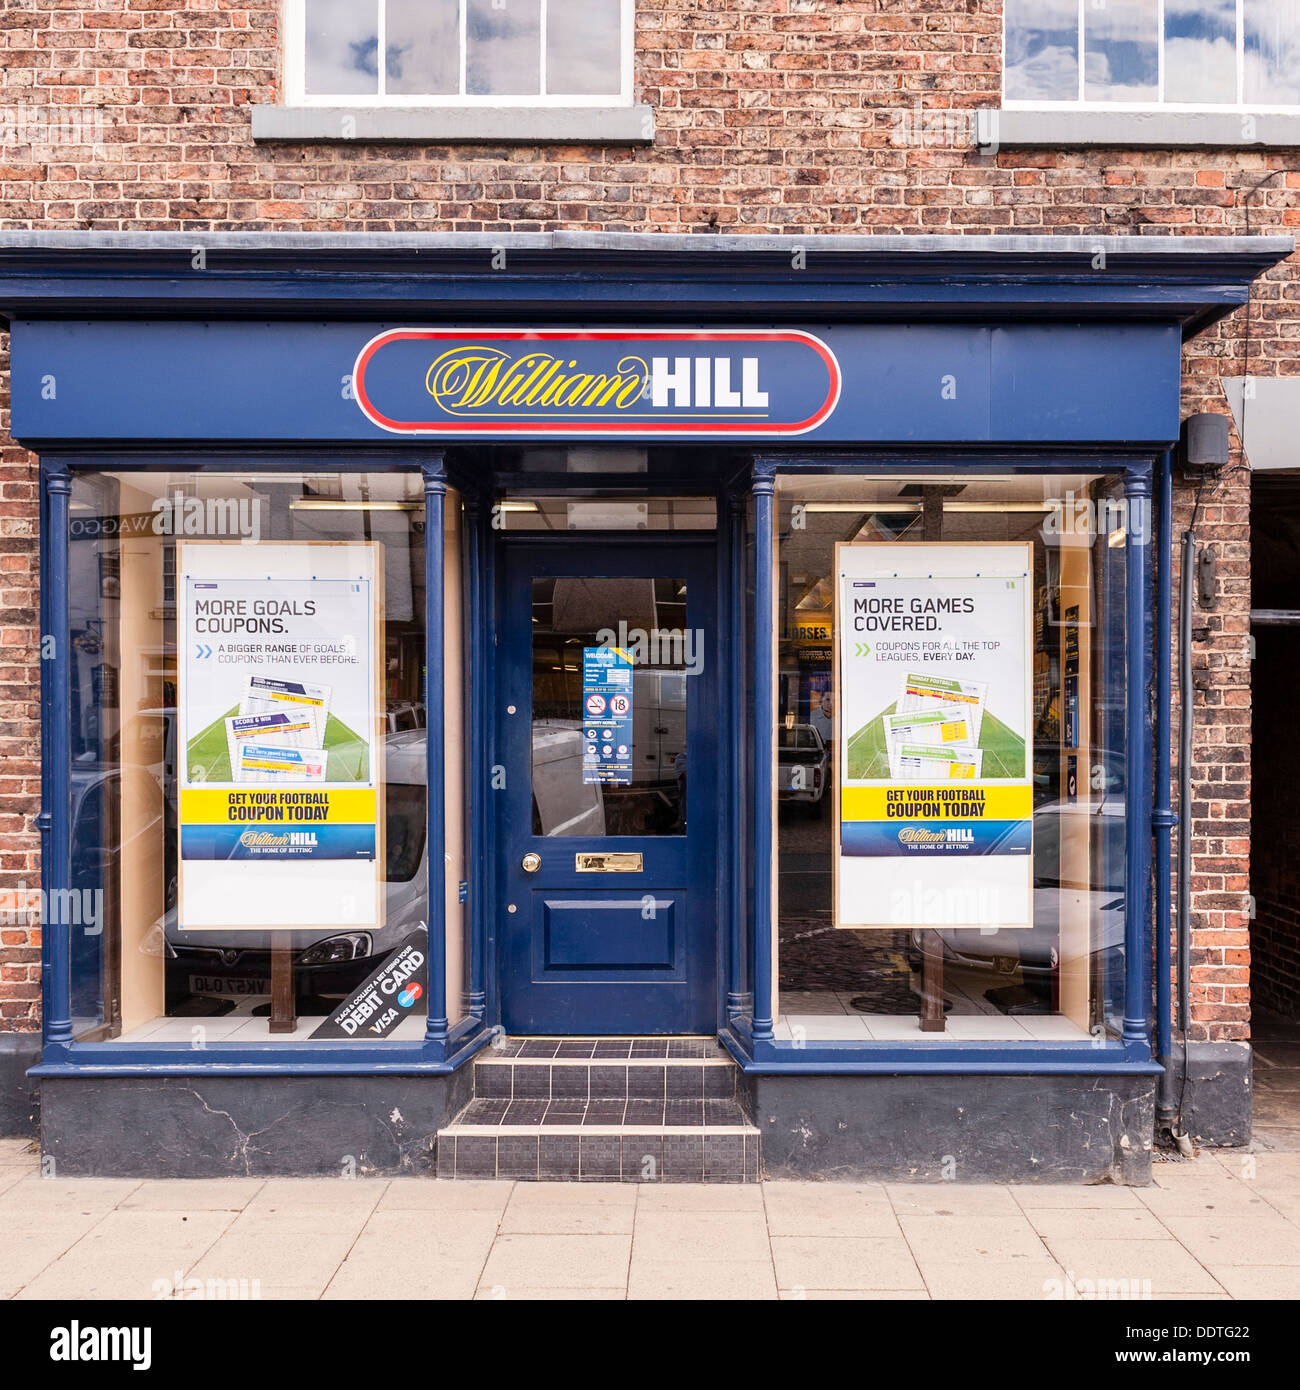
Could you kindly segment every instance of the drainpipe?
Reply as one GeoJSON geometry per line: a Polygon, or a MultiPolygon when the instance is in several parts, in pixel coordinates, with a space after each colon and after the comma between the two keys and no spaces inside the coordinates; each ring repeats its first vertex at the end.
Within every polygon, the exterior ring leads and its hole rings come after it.
{"type": "Polygon", "coordinates": [[[1178,945],[1178,1026],[1185,1036],[1189,1029],[1191,833],[1191,777],[1194,700],[1191,647],[1196,539],[1194,530],[1188,529],[1182,536],[1180,591],[1180,627],[1179,642],[1180,664],[1180,718],[1178,892],[1177,939],[1178,945]]]}
{"type": "MultiPolygon", "coordinates": [[[[1160,460],[1157,526],[1156,659],[1156,724],[1155,779],[1152,820],[1155,847],[1156,1059],[1164,1069],[1158,1081],[1156,1119],[1158,1131],[1173,1130],[1176,1114],[1171,1063],[1172,1041],[1171,998],[1171,937],[1173,925],[1171,908],[1172,832],[1180,819],[1171,808],[1170,727],[1171,696],[1172,546],[1172,450],[1165,451],[1160,460]]],[[[1184,895],[1180,892],[1180,910],[1184,895]]]]}

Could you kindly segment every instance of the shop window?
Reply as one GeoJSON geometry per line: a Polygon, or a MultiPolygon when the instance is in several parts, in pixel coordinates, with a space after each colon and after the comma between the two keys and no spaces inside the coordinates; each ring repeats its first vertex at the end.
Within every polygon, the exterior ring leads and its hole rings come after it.
{"type": "Polygon", "coordinates": [[[1147,542],[1143,517],[1131,529],[1118,482],[1104,477],[934,477],[782,478],[778,490],[776,803],[778,1039],[1061,1041],[1105,1040],[1118,1029],[1124,971],[1126,794],[1123,596],[1129,546],[1147,542]],[[943,1027],[922,1031],[926,981],[941,990],[943,1027]]]}
{"type": "Polygon", "coordinates": [[[1107,0],[1106,5],[1082,5],[1073,0],[1006,0],[1004,94],[1008,103],[1209,108],[1294,108],[1300,104],[1300,18],[1293,0],[1163,0],[1107,0]]]}
{"type": "MultiPolygon", "coordinates": [[[[71,921],[74,1025],[78,1038],[204,1046],[274,1041],[421,1041],[428,1011],[425,563],[424,500],[419,474],[122,473],[77,473],[71,506],[72,895],[82,921],[71,921]],[[375,972],[383,972],[376,1009],[363,1002],[375,972]]],[[[447,735],[448,1012],[461,1017],[467,959],[459,881],[463,876],[460,505],[448,495],[444,536],[447,735]]]]}
{"type": "Polygon", "coordinates": [[[503,5],[497,0],[289,0],[286,69],[291,103],[303,105],[472,105],[476,104],[567,105],[631,103],[632,0],[513,0],[503,5]]]}

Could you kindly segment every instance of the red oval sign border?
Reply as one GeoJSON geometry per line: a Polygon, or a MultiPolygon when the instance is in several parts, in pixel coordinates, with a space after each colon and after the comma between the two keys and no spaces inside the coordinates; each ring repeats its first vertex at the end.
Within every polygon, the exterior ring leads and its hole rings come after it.
{"type": "Polygon", "coordinates": [[[629,330],[407,328],[385,330],[363,345],[353,367],[352,388],[359,407],[371,422],[386,432],[404,434],[487,434],[522,437],[546,433],[625,435],[678,434],[796,435],[806,433],[824,422],[836,408],[842,389],[842,377],[837,359],[828,345],[812,334],[799,330],[681,330],[659,329],[629,330]],[[688,342],[799,342],[811,348],[826,364],[831,380],[826,401],[807,419],[782,425],[727,422],[684,424],[642,421],[622,427],[610,421],[591,422],[539,421],[525,426],[472,422],[395,422],[377,411],[366,395],[364,379],[368,365],[380,348],[394,341],[435,341],[457,340],[565,342],[653,340],[688,342]]]}

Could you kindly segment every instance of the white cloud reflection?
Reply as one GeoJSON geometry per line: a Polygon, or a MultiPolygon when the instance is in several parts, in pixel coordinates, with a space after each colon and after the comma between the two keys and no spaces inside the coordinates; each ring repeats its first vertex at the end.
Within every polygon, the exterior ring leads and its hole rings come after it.
{"type": "Polygon", "coordinates": [[[307,93],[313,95],[366,95],[378,92],[378,0],[304,0],[305,20],[305,50],[304,85],[307,93]]]}

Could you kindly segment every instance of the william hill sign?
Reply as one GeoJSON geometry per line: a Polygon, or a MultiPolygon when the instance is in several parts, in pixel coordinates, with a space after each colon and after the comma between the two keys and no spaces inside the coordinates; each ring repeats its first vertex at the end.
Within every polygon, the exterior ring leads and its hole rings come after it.
{"type": "Polygon", "coordinates": [[[829,419],[839,400],[842,374],[834,354],[820,338],[797,330],[747,330],[395,329],[378,334],[363,347],[353,369],[353,392],[364,414],[381,429],[402,434],[539,436],[544,434],[785,436],[806,433],[829,419]]]}

